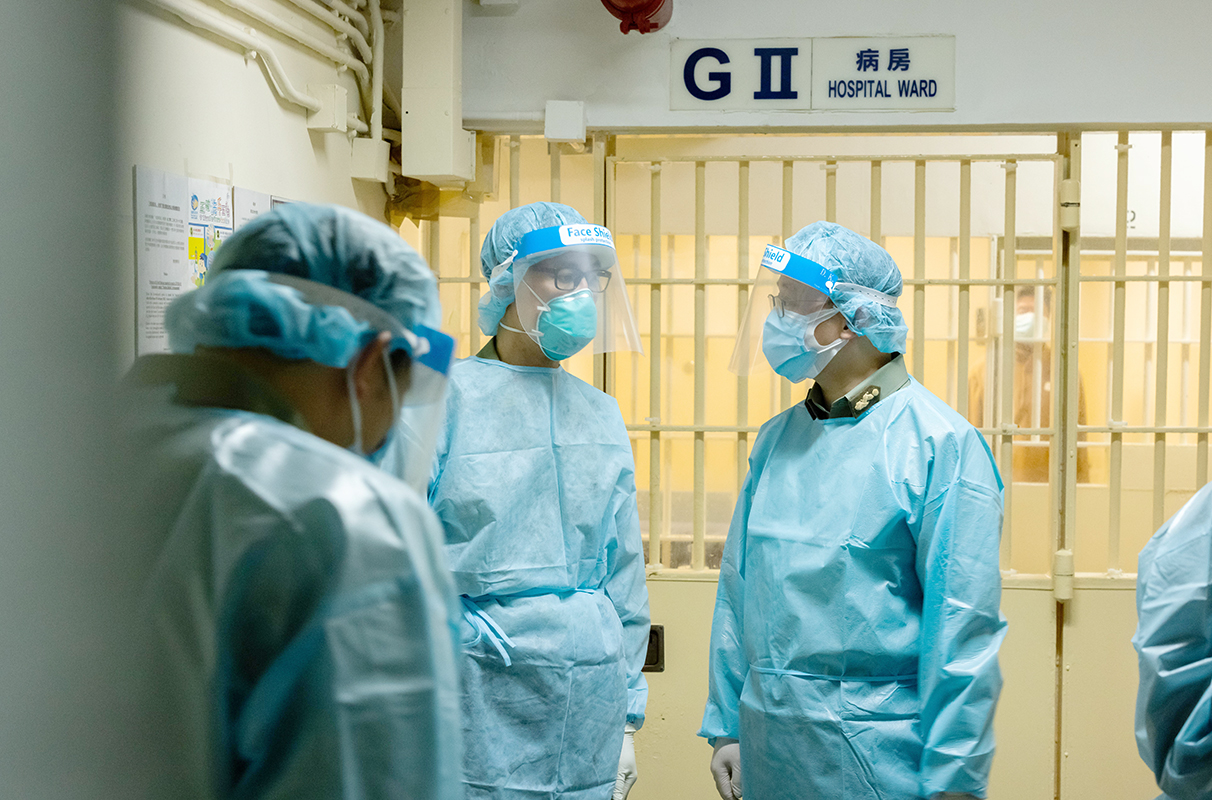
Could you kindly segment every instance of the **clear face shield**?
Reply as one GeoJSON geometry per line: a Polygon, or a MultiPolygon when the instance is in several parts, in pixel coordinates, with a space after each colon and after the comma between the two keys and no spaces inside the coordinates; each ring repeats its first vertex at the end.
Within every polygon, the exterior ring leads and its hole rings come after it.
{"type": "Polygon", "coordinates": [[[817,326],[839,313],[829,299],[837,282],[833,273],[822,265],[778,247],[767,245],[755,283],[751,290],[749,304],[741,324],[729,368],[733,373],[744,376],[763,369],[764,363],[794,383],[814,376],[846,342],[840,339],[822,345],[816,338],[817,326]]]}
{"type": "Polygon", "coordinates": [[[532,231],[523,236],[511,261],[496,268],[501,271],[511,265],[514,278],[514,302],[522,332],[531,337],[551,360],[560,361],[569,358],[593,341],[595,353],[625,350],[643,352],[610,231],[602,226],[583,224],[552,227],[532,231]]]}
{"type": "Polygon", "coordinates": [[[409,329],[384,310],[361,298],[333,287],[288,275],[273,273],[268,276],[270,281],[293,288],[311,305],[341,307],[358,321],[366,323],[372,331],[388,331],[393,339],[383,353],[384,368],[393,403],[393,424],[382,442],[362,442],[361,410],[352,389],[352,370],[347,370],[347,380],[350,384],[355,441],[352,448],[380,465],[389,460],[395,465],[390,471],[403,479],[424,497],[426,492],[435,449],[444,411],[446,383],[455,345],[453,337],[422,325],[409,329]],[[399,351],[407,353],[409,366],[406,386],[398,385],[391,355],[399,351]]]}

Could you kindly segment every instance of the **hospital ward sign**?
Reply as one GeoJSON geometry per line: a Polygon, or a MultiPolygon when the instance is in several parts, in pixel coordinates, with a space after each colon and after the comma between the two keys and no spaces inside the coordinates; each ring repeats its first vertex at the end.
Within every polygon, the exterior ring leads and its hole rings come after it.
{"type": "Polygon", "coordinates": [[[713,40],[674,40],[671,46],[670,108],[674,110],[829,111],[911,110],[938,111],[955,109],[955,41],[953,36],[919,36],[910,37],[713,40]]]}

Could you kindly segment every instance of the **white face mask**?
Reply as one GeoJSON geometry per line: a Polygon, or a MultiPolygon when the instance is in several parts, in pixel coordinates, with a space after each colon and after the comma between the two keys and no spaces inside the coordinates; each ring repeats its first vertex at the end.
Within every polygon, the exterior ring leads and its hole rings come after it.
{"type": "Polygon", "coordinates": [[[1015,339],[1029,339],[1036,336],[1036,316],[1034,312],[1024,312],[1015,315],[1015,339]]]}

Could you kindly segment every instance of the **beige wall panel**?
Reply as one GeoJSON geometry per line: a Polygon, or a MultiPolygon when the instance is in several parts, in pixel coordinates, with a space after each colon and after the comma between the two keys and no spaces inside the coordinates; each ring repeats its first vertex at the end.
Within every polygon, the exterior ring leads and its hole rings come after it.
{"type": "Polygon", "coordinates": [[[990,779],[989,800],[1050,800],[1054,797],[1055,725],[1055,602],[1050,591],[1005,588],[1002,597],[1002,610],[1008,621],[1008,633],[999,656],[1004,683],[995,724],[997,750],[990,779]]]}
{"type": "Polygon", "coordinates": [[[1062,800],[1136,800],[1154,797],[1158,792],[1152,775],[1137,754],[1133,730],[1134,707],[1138,678],[1136,657],[1130,641],[1135,628],[1135,592],[1130,590],[1078,589],[1067,609],[1063,659],[1062,800]]]}
{"type": "Polygon", "coordinates": [[[695,736],[701,723],[708,683],[707,657],[716,589],[716,581],[650,580],[648,584],[652,622],[665,627],[665,672],[648,674],[649,696],[645,725],[635,736],[639,779],[629,796],[630,800],[719,800],[709,772],[711,750],[706,741],[695,736]]]}
{"type": "MultiPolygon", "coordinates": [[[[1011,559],[1009,566],[1019,573],[1036,574],[1046,574],[1050,571],[1053,548],[1051,487],[1047,484],[1018,483],[1014,485],[1011,494],[1012,510],[1011,559]]],[[[1050,645],[1054,635],[1049,628],[1050,645]]]]}

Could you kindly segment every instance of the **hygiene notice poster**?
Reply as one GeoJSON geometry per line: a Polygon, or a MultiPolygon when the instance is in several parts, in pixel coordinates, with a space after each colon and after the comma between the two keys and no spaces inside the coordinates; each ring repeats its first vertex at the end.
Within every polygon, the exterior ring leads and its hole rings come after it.
{"type": "Polygon", "coordinates": [[[192,289],[203,285],[210,260],[220,244],[233,231],[233,191],[231,186],[195,178],[188,178],[190,239],[189,246],[192,289]]]}
{"type": "Polygon", "coordinates": [[[192,286],[190,205],[189,182],[185,177],[136,166],[135,177],[136,274],[137,278],[137,350],[139,354],[167,351],[167,338],[163,324],[164,311],[171,301],[192,286]]]}
{"type": "Polygon", "coordinates": [[[190,178],[142,166],[135,167],[136,278],[137,284],[137,351],[138,355],[168,351],[167,335],[163,323],[165,308],[180,294],[203,285],[216,251],[233,231],[281,201],[267,194],[197,178],[190,178]]]}

